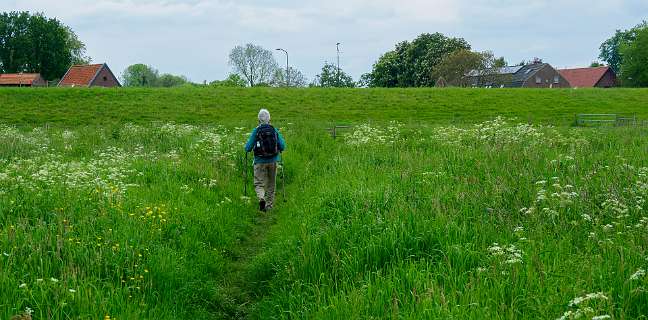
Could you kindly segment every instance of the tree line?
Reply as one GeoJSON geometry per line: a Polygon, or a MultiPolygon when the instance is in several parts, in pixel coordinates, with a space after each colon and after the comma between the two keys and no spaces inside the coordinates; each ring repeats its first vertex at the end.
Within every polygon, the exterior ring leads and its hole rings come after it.
{"type": "MultiPolygon", "coordinates": [[[[473,51],[470,44],[463,38],[448,37],[440,33],[424,33],[411,41],[403,41],[396,44],[394,49],[382,54],[373,65],[371,71],[362,75],[357,81],[336,65],[325,61],[320,73],[310,81],[295,66],[289,66],[287,70],[276,62],[272,51],[251,43],[234,47],[229,53],[229,63],[233,71],[226,79],[213,81],[208,85],[219,87],[250,87],[257,86],[290,87],[430,87],[437,85],[468,86],[466,74],[472,71],[484,75],[494,74],[508,63],[503,57],[497,57],[490,51],[479,52],[473,51]]],[[[38,72],[47,80],[60,80],[71,64],[88,64],[92,59],[86,55],[86,47],[73,30],[56,19],[47,18],[41,13],[12,12],[0,14],[0,73],[38,72]]],[[[599,58],[617,73],[622,85],[632,87],[648,87],[648,23],[644,21],[629,30],[617,30],[613,36],[601,44],[599,58]]],[[[154,67],[143,64],[134,64],[125,69],[121,76],[124,86],[155,87],[171,87],[187,85],[196,85],[183,76],[166,73],[160,74],[154,67]]],[[[596,61],[591,66],[605,65],[596,61]]],[[[535,62],[542,61],[535,57],[535,62]]],[[[520,64],[529,63],[523,60],[520,64]]]]}
{"type": "Polygon", "coordinates": [[[47,18],[42,13],[31,14],[27,12],[11,12],[9,13],[0,13],[0,73],[39,73],[47,80],[59,79],[72,64],[88,64],[91,60],[86,54],[86,47],[71,29],[56,19],[47,18]]]}

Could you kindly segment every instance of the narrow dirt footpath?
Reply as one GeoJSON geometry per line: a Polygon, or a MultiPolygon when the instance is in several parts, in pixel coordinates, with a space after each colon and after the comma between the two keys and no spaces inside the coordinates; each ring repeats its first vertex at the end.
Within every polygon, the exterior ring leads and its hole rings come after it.
{"type": "Polygon", "coordinates": [[[227,319],[244,319],[248,318],[249,312],[258,298],[253,294],[254,288],[257,284],[250,281],[248,276],[251,261],[262,251],[269,230],[276,222],[277,212],[270,212],[268,213],[258,213],[251,231],[243,237],[232,253],[231,262],[225,267],[222,284],[219,289],[222,295],[227,300],[224,301],[225,310],[223,310],[224,314],[227,319]]]}

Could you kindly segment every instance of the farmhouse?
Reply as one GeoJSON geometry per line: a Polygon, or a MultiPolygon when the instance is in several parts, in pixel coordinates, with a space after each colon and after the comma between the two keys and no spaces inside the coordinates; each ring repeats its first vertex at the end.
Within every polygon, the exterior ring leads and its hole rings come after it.
{"type": "Polygon", "coordinates": [[[118,80],[106,64],[81,65],[75,65],[70,68],[59,82],[58,87],[76,87],[78,86],[85,87],[99,86],[104,87],[121,87],[121,86],[118,80]]]}
{"type": "Polygon", "coordinates": [[[43,79],[39,73],[18,73],[16,74],[0,74],[0,86],[5,87],[27,87],[46,86],[47,82],[43,79]]]}
{"type": "Polygon", "coordinates": [[[559,70],[560,74],[569,82],[572,87],[580,88],[595,87],[606,88],[615,87],[617,84],[617,78],[615,73],[609,66],[604,66],[600,67],[583,68],[569,69],[563,69],[559,70]]]}
{"type": "Polygon", "coordinates": [[[468,82],[474,87],[503,88],[569,88],[570,84],[560,73],[549,64],[545,63],[534,63],[522,66],[511,66],[505,67],[489,72],[473,70],[467,74],[468,82]]]}

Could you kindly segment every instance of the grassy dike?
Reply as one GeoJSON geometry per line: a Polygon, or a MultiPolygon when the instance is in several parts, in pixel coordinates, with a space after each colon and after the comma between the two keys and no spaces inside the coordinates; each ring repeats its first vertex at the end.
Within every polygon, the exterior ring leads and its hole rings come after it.
{"type": "Polygon", "coordinates": [[[328,122],[378,121],[382,120],[417,121],[440,124],[457,123],[473,123],[491,119],[497,116],[514,117],[526,122],[566,125],[573,123],[575,113],[636,113],[640,118],[648,119],[648,89],[616,89],[612,90],[584,89],[545,90],[541,89],[437,89],[433,88],[391,89],[324,89],[236,88],[118,89],[49,88],[37,89],[15,88],[0,88],[0,121],[13,124],[28,125],[57,124],[69,126],[131,122],[144,123],[155,121],[204,124],[247,121],[254,116],[260,106],[264,106],[274,111],[276,118],[292,122],[308,120],[328,122]]]}
{"type": "Polygon", "coordinates": [[[569,125],[574,112],[613,112],[630,104],[640,116],[646,92],[639,90],[567,90],[548,93],[543,98],[569,106],[568,95],[578,95],[580,103],[561,113],[538,108],[546,104],[516,105],[504,96],[538,97],[550,91],[442,90],[218,90],[196,89],[152,90],[30,90],[0,89],[0,253],[0,319],[31,311],[34,319],[102,318],[119,319],[326,319],[361,318],[562,319],[604,317],[630,320],[648,315],[648,213],[648,158],[648,132],[646,128],[611,128],[589,129],[521,124],[531,118],[536,122],[569,125]],[[243,163],[240,149],[261,101],[265,101],[289,143],[284,159],[287,197],[278,194],[278,209],[264,216],[256,212],[254,200],[243,197],[243,163]],[[324,129],[333,120],[360,124],[335,141],[324,129]],[[461,107],[457,118],[435,109],[430,97],[461,107]],[[320,97],[307,110],[288,106],[308,95],[320,97]],[[497,118],[497,105],[503,105],[501,115],[518,115],[519,121],[497,118]],[[605,109],[592,110],[582,101],[598,101],[605,109]],[[333,102],[348,95],[346,108],[333,102]],[[406,112],[416,104],[418,118],[406,112]],[[362,95],[384,95],[385,102],[362,95]]]}

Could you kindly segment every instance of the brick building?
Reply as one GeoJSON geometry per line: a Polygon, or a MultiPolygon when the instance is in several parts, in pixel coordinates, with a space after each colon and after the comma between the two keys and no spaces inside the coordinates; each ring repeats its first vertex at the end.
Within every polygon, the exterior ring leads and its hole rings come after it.
{"type": "Polygon", "coordinates": [[[567,79],[572,87],[581,88],[593,87],[608,88],[617,86],[617,78],[615,72],[610,67],[604,66],[602,67],[581,68],[571,69],[563,69],[559,71],[562,76],[567,79]]]}
{"type": "Polygon", "coordinates": [[[474,70],[467,74],[467,77],[471,86],[476,87],[503,88],[569,88],[570,84],[559,72],[550,65],[546,63],[533,63],[522,66],[512,66],[496,69],[498,70],[487,72],[481,72],[474,70]]]}
{"type": "Polygon", "coordinates": [[[43,79],[39,73],[17,73],[15,74],[0,74],[0,86],[5,87],[28,87],[47,86],[47,82],[43,79]]]}
{"type": "Polygon", "coordinates": [[[81,65],[75,65],[70,68],[59,82],[58,87],[76,87],[78,86],[85,87],[99,86],[104,87],[122,87],[118,80],[106,64],[81,65]]]}

